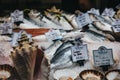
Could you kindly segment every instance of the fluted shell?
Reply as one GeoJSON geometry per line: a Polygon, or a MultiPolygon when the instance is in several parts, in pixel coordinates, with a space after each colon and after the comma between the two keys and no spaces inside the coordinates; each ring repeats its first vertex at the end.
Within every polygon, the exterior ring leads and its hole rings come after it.
{"type": "Polygon", "coordinates": [[[120,69],[115,69],[117,70],[112,70],[108,71],[105,75],[107,79],[108,80],[120,80],[120,69]]]}
{"type": "Polygon", "coordinates": [[[17,48],[12,52],[11,56],[16,69],[22,80],[33,80],[33,76],[35,64],[36,57],[37,51],[36,47],[32,46],[25,44],[27,45],[25,45],[21,48],[17,48]]]}
{"type": "Polygon", "coordinates": [[[3,80],[14,80],[15,79],[20,80],[20,77],[19,77],[17,72],[16,69],[9,65],[0,65],[0,80],[2,79],[3,80]]]}
{"type": "Polygon", "coordinates": [[[21,79],[22,80],[33,80],[34,69],[35,67],[36,56],[38,48],[35,46],[30,42],[29,43],[29,38],[27,38],[26,34],[23,32],[21,36],[21,39],[20,37],[18,41],[19,45],[18,47],[17,45],[11,53],[11,57],[13,61],[15,67],[21,79]]]}
{"type": "Polygon", "coordinates": [[[81,72],[80,75],[79,75],[82,80],[103,80],[104,79],[104,75],[100,72],[95,70],[85,70],[81,72]]]}

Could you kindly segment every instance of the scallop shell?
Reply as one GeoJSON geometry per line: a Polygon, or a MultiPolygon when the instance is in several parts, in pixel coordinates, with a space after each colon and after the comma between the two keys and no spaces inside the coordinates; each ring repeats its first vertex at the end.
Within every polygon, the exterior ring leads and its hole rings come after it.
{"type": "Polygon", "coordinates": [[[16,69],[9,65],[0,65],[0,80],[2,79],[2,80],[6,79],[4,80],[15,80],[13,79],[21,80],[16,70],[16,69]]]}
{"type": "Polygon", "coordinates": [[[115,69],[117,70],[111,70],[106,73],[105,76],[107,79],[108,80],[120,80],[120,69],[115,69]]]}
{"type": "Polygon", "coordinates": [[[81,72],[80,75],[79,75],[82,80],[103,80],[105,78],[103,74],[101,72],[94,70],[85,70],[81,72]]]}

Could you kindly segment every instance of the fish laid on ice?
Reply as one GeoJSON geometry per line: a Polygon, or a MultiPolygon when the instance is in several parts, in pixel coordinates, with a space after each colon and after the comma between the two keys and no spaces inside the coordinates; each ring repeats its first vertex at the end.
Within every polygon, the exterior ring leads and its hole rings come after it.
{"type": "Polygon", "coordinates": [[[49,18],[54,22],[61,26],[62,27],[64,28],[62,29],[69,29],[67,30],[75,28],[74,24],[72,24],[72,15],[69,16],[69,19],[67,16],[69,15],[66,16],[65,12],[64,14],[63,11],[59,10],[61,9],[56,9],[56,8],[54,5],[51,9],[47,9],[47,11],[45,11],[45,15],[49,18]]]}
{"type": "Polygon", "coordinates": [[[111,26],[112,27],[107,21],[103,21],[105,20],[100,16],[97,16],[93,14],[90,14],[90,17],[93,22],[94,25],[100,30],[104,31],[108,31],[112,32],[111,26]],[[102,21],[102,19],[103,19],[103,20],[102,21]]]}
{"type": "Polygon", "coordinates": [[[36,29],[40,28],[40,27],[34,24],[26,19],[25,18],[23,22],[25,23],[21,23],[18,27],[21,29],[33,29],[38,28],[36,29]]]}
{"type": "MultiPolygon", "coordinates": [[[[71,55],[69,53],[71,52],[68,53],[63,51],[64,53],[60,55],[59,54],[61,53],[60,52],[58,49],[56,52],[58,51],[59,52],[58,56],[60,56],[62,57],[60,57],[55,58],[56,56],[52,55],[51,57],[53,56],[53,58],[52,59],[50,58],[52,60],[56,59],[55,60],[55,61],[53,61],[53,63],[51,62],[49,66],[52,66],[54,65],[55,66],[51,68],[53,69],[50,69],[49,78],[49,80],[53,80],[54,79],[53,74],[55,75],[59,75],[56,73],[55,72],[60,70],[61,71],[65,69],[68,69],[68,71],[65,71],[67,72],[63,74],[67,74],[69,75],[66,75],[70,77],[69,73],[69,69],[71,72],[71,70],[76,73],[78,74],[82,71],[88,69],[95,69],[94,66],[93,56],[93,52],[91,51],[96,50],[101,46],[104,46],[108,48],[112,48],[113,50],[113,54],[114,62],[115,62],[113,66],[111,67],[117,68],[120,60],[119,59],[119,55],[118,57],[119,53],[119,49],[118,49],[120,46],[120,44],[116,42],[101,42],[99,43],[87,43],[88,47],[89,61],[87,61],[83,67],[81,67],[77,64],[71,63],[73,64],[68,63],[61,59],[69,59],[69,61],[72,59],[69,58],[64,58],[65,55],[68,57],[71,55]],[[57,63],[54,63],[54,62],[56,62],[57,60],[57,63]],[[67,64],[62,63],[64,62],[67,64]],[[57,65],[60,64],[59,66],[57,65]],[[63,58],[62,56],[63,55],[63,58]],[[63,64],[65,65],[62,65],[63,64]],[[67,65],[68,64],[70,65],[67,65]]],[[[63,47],[64,48],[68,46],[67,45],[63,47]]],[[[61,77],[64,75],[59,76],[61,77]]],[[[45,56],[47,54],[46,52],[45,56]]],[[[65,49],[61,49],[63,50],[65,49]]],[[[55,51],[54,52],[55,54],[55,51]]]]}
{"type": "Polygon", "coordinates": [[[66,21],[68,19],[64,17],[62,17],[62,14],[55,13],[54,12],[52,16],[52,13],[48,12],[45,12],[45,15],[52,20],[52,21],[62,27],[61,28],[61,29],[70,30],[74,28],[71,26],[72,25],[68,23],[70,22],[66,21]]]}
{"type": "Polygon", "coordinates": [[[56,24],[56,23],[46,16],[35,10],[30,10],[30,13],[26,14],[29,16],[27,17],[26,18],[26,19],[33,23],[35,25],[39,26],[41,28],[49,28],[62,29],[61,25],[56,24]]]}
{"type": "Polygon", "coordinates": [[[68,42],[65,42],[58,48],[54,54],[52,59],[50,60],[51,66],[50,67],[52,68],[57,67],[58,68],[62,66],[62,68],[65,67],[72,65],[71,54],[71,48],[73,45],[74,44],[70,41],[66,41],[68,42]],[[68,62],[68,66],[67,64],[68,62]]]}

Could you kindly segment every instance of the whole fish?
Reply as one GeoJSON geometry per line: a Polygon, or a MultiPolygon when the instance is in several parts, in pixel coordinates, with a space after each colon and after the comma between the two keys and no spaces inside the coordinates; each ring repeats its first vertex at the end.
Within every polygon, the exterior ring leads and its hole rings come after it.
{"type": "Polygon", "coordinates": [[[55,67],[59,68],[60,66],[65,67],[63,66],[68,67],[66,66],[68,62],[69,65],[69,67],[71,62],[72,64],[71,53],[71,47],[72,45],[73,47],[72,42],[68,42],[70,41],[63,43],[64,44],[60,46],[56,51],[53,56],[53,57],[50,62],[51,62],[51,68],[55,67]]]}
{"type": "Polygon", "coordinates": [[[119,65],[119,60],[120,62],[118,55],[120,55],[118,49],[120,45],[118,42],[106,42],[92,43],[88,43],[86,42],[88,46],[89,61],[87,61],[83,67],[81,67],[77,64],[73,64],[72,62],[71,66],[70,63],[66,63],[65,65],[63,62],[67,62],[67,59],[69,59],[70,61],[69,55],[70,57],[70,53],[69,50],[67,54],[67,52],[63,53],[60,53],[65,51],[64,48],[65,46],[61,47],[60,49],[62,49],[63,47],[63,51],[61,50],[60,52],[58,49],[58,53],[56,54],[59,54],[54,57],[53,58],[51,62],[53,62],[49,65],[52,65],[50,69],[49,77],[50,79],[48,80],[52,80],[57,78],[58,79],[59,77],[58,78],[55,76],[53,78],[53,74],[56,75],[60,75],[58,76],[63,77],[65,75],[60,74],[62,75],[57,74],[59,73],[54,73],[57,71],[61,71],[62,74],[62,70],[67,69],[67,71],[63,74],[70,76],[68,77],[73,77],[69,74],[69,70],[70,72],[71,70],[79,75],[80,72],[87,69],[95,69],[94,65],[93,56],[93,52],[91,51],[96,50],[101,46],[104,46],[108,48],[108,49],[111,48],[113,49],[113,57],[115,62],[113,66],[111,67],[117,68],[119,65]],[[63,58],[67,56],[64,55],[67,55],[68,58],[63,58]],[[65,59],[66,61],[62,60],[65,59]],[[62,65],[63,63],[64,65],[62,65]],[[68,65],[66,64],[70,64],[68,65]],[[55,64],[52,64],[53,63],[55,64]]]}
{"type": "Polygon", "coordinates": [[[111,26],[103,17],[95,15],[96,14],[90,14],[90,17],[93,22],[94,25],[100,30],[104,31],[108,31],[112,32],[111,26]]]}
{"type": "Polygon", "coordinates": [[[73,27],[69,20],[64,16],[61,15],[63,14],[55,13],[45,12],[45,15],[51,19],[51,20],[60,25],[63,29],[68,30],[74,29],[73,28],[73,27]]]}

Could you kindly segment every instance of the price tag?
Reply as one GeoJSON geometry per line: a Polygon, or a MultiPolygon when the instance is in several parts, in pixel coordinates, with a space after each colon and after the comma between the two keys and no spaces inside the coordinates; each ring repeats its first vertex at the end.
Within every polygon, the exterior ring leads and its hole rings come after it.
{"type": "Polygon", "coordinates": [[[93,51],[94,65],[97,66],[111,65],[113,65],[114,64],[113,55],[112,49],[107,49],[106,47],[102,46],[101,47],[100,46],[98,50],[93,50],[93,51]]]}
{"type": "Polygon", "coordinates": [[[50,30],[46,33],[45,34],[46,37],[49,41],[62,39],[62,36],[59,30],[54,30],[52,29],[50,30]]]}
{"type": "Polygon", "coordinates": [[[116,9],[120,9],[120,5],[119,3],[116,7],[116,9]]]}
{"type": "Polygon", "coordinates": [[[115,20],[112,24],[112,28],[114,32],[120,32],[120,20],[115,20]]]}
{"type": "Polygon", "coordinates": [[[89,16],[88,13],[87,13],[80,15],[77,17],[76,18],[76,22],[78,23],[79,27],[79,28],[83,28],[82,27],[87,25],[88,24],[92,23],[92,21],[89,16]]]}
{"type": "Polygon", "coordinates": [[[79,45],[81,46],[74,45],[76,46],[71,47],[72,56],[73,62],[76,62],[82,60],[88,60],[88,53],[87,44],[83,44],[85,45],[79,45]]]}
{"type": "Polygon", "coordinates": [[[4,23],[0,25],[0,34],[12,34],[12,23],[4,23]]]}
{"type": "Polygon", "coordinates": [[[114,12],[113,8],[107,8],[103,11],[102,16],[106,16],[113,17],[115,14],[115,10],[114,12]]]}
{"type": "Polygon", "coordinates": [[[12,22],[24,21],[22,20],[24,20],[23,11],[15,10],[12,14],[11,12],[12,22]]]}
{"type": "Polygon", "coordinates": [[[99,9],[91,8],[88,12],[88,13],[92,13],[98,15],[100,15],[99,9]]]}

